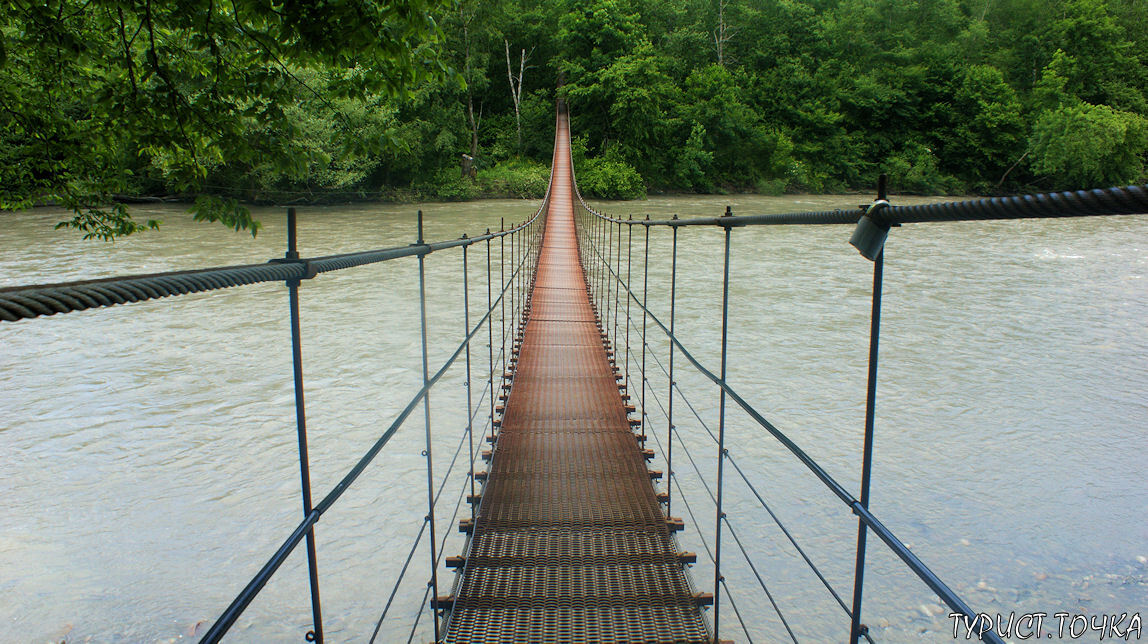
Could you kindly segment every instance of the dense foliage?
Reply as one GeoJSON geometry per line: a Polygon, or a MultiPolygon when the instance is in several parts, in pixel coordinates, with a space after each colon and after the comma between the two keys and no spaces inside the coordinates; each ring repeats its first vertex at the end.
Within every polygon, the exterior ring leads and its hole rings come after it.
{"type": "Polygon", "coordinates": [[[200,206],[203,216],[246,226],[240,201],[312,201],[366,198],[470,198],[481,195],[534,196],[545,190],[556,98],[563,95],[571,106],[577,173],[584,193],[609,198],[640,197],[648,191],[870,191],[879,172],[889,172],[894,189],[922,193],[1080,188],[1143,180],[1148,126],[1148,7],[1142,0],[462,0],[447,4],[432,0],[279,3],[260,0],[51,0],[47,2],[5,1],[0,52],[0,198],[9,208],[52,196],[78,208],[75,225],[98,234],[123,234],[139,224],[118,217],[86,219],[84,206],[105,202],[112,193],[210,195],[200,206]]]}
{"type": "Polygon", "coordinates": [[[432,14],[443,7],[434,0],[403,0],[281,4],[260,0],[7,0],[0,9],[0,206],[20,207],[44,198],[57,198],[77,212],[70,225],[105,240],[156,224],[134,222],[122,207],[101,208],[117,193],[173,192],[198,194],[197,216],[255,231],[255,221],[233,198],[282,181],[344,186],[363,182],[384,153],[401,148],[388,119],[394,120],[394,103],[386,101],[429,79],[447,79],[435,45],[440,35],[432,14]],[[221,179],[224,188],[247,187],[247,192],[212,189],[221,179]]]}

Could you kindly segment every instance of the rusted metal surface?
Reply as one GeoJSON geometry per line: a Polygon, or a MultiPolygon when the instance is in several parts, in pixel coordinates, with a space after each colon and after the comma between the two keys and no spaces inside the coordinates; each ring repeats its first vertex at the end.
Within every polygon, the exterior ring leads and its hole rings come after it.
{"type": "Polygon", "coordinates": [[[662,511],[603,342],[579,261],[574,229],[567,119],[558,119],[553,186],[545,234],[529,304],[524,335],[475,524],[465,527],[473,533],[465,559],[452,562],[464,570],[449,601],[448,642],[706,642],[709,635],[698,605],[706,600],[691,593],[683,565],[692,555],[679,552],[670,530],[676,527],[662,511]]]}

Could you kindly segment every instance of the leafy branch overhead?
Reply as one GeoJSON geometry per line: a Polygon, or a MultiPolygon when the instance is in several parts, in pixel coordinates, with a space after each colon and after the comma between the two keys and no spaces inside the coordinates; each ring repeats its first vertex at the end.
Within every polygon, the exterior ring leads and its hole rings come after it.
{"type": "MultiPolygon", "coordinates": [[[[5,143],[0,151],[0,207],[17,208],[54,198],[73,210],[76,218],[61,225],[81,229],[86,236],[109,239],[156,225],[136,222],[111,198],[138,186],[137,170],[149,169],[173,192],[200,194],[212,169],[229,164],[260,164],[292,178],[306,175],[315,152],[300,145],[299,127],[288,112],[300,101],[320,102],[333,115],[343,154],[382,153],[396,147],[392,136],[365,139],[337,103],[400,94],[429,78],[442,78],[447,71],[435,48],[442,35],[432,15],[443,3],[423,0],[276,3],[259,0],[14,0],[3,3],[0,79],[0,123],[5,143]]],[[[197,216],[254,232],[258,229],[249,212],[235,200],[205,198],[196,201],[197,216]]]]}

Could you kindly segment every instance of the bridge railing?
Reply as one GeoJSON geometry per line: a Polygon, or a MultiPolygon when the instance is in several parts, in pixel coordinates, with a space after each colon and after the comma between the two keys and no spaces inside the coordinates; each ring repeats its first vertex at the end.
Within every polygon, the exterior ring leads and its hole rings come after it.
{"type": "MultiPolygon", "coordinates": [[[[442,548],[437,543],[435,511],[450,472],[436,479],[431,450],[430,391],[464,357],[467,388],[467,424],[449,469],[454,469],[464,443],[469,445],[469,485],[474,496],[475,432],[483,433],[496,423],[495,400],[515,332],[514,322],[521,317],[539,252],[550,190],[540,207],[523,223],[473,236],[434,242],[423,239],[422,211],[418,213],[417,238],[412,245],[309,258],[300,257],[297,247],[295,208],[288,209],[288,247],[284,257],[261,264],[129,276],[53,284],[0,288],[0,321],[10,323],[85,310],[272,281],[283,281],[287,287],[290,319],[297,436],[304,517],[208,630],[201,641],[218,642],[301,542],[306,541],[313,626],[306,636],[307,641],[324,641],[314,525],[356,481],[421,404],[423,408],[426,435],[427,513],[376,627],[375,638],[424,534],[429,537],[430,573],[426,593],[437,592],[437,570],[442,561],[442,548]],[[412,257],[419,263],[419,294],[422,349],[422,385],[394,419],[332,489],[313,504],[307,438],[299,305],[301,284],[324,273],[412,257]],[[435,372],[428,370],[425,257],[452,249],[460,249],[463,272],[463,336],[459,345],[435,372]],[[469,252],[476,249],[485,252],[487,302],[476,322],[471,318],[469,252]],[[484,327],[488,349],[486,375],[472,365],[471,341],[481,341],[484,327]],[[485,407],[486,427],[475,427],[475,420],[485,407]],[[475,383],[484,380],[486,385],[475,395],[475,383]]],[[[423,606],[433,614],[438,639],[440,611],[424,597],[423,606]]]]}
{"type": "MultiPolygon", "coordinates": [[[[850,621],[850,642],[872,637],[861,619],[868,531],[872,531],[942,601],[977,627],[973,632],[986,642],[1001,642],[1001,637],[886,526],[869,509],[880,327],[884,242],[891,228],[907,224],[949,221],[1101,216],[1148,213],[1148,185],[908,206],[890,205],[882,176],[876,200],[860,209],[736,216],[727,208],[725,216],[660,220],[613,217],[594,209],[577,193],[576,216],[579,247],[595,304],[612,347],[624,347],[626,382],[630,382],[630,356],[641,361],[634,368],[641,378],[642,437],[656,440],[667,463],[667,515],[673,505],[673,487],[695,524],[699,525],[674,473],[674,445],[679,445],[715,507],[712,545],[698,532],[714,568],[712,625],[715,642],[721,640],[722,589],[728,590],[722,571],[723,533],[728,532],[790,637],[797,641],[791,627],[724,510],[725,466],[728,462],[850,621]],[[823,225],[827,224],[854,225],[851,244],[874,265],[863,450],[860,456],[861,486],[856,497],[793,439],[769,420],[727,381],[728,335],[731,235],[736,228],[767,225],[823,225]],[[775,439],[859,519],[852,600],[848,605],[754,486],[726,444],[727,399],[775,439]],[[724,230],[720,365],[716,371],[705,366],[676,333],[679,230],[713,226],[724,230]],[[665,322],[652,312],[648,301],[650,232],[667,227],[671,234],[669,317],[665,322]],[[682,438],[673,420],[675,398],[682,399],[715,446],[716,478],[710,487],[682,438]],[[677,384],[674,357],[681,356],[720,392],[715,430],[705,421],[677,384]],[[652,349],[646,333],[653,326],[669,341],[664,363],[652,349]],[[665,377],[667,388],[664,401],[652,387],[648,371],[655,363],[665,377]],[[655,404],[666,421],[664,443],[650,429],[650,412],[655,404]],[[633,274],[635,235],[641,243],[641,281],[633,274]]],[[[731,608],[745,630],[741,615],[731,600],[731,608]]]]}
{"type": "MultiPolygon", "coordinates": [[[[480,435],[497,427],[495,399],[506,383],[507,358],[512,343],[516,341],[540,251],[554,177],[552,164],[545,199],[530,218],[521,223],[482,234],[435,242],[424,240],[422,210],[418,211],[416,241],[406,246],[305,258],[298,251],[295,208],[288,208],[288,237],[286,255],[261,264],[178,271],[52,284],[0,288],[0,322],[14,322],[78,311],[272,281],[286,282],[290,315],[297,434],[304,517],[203,636],[202,642],[219,642],[293,551],[305,540],[306,544],[313,627],[305,636],[306,641],[324,642],[314,526],[360,476],[422,403],[426,436],[427,512],[370,638],[374,642],[425,533],[428,537],[430,559],[429,578],[421,605],[432,613],[436,641],[440,639],[440,621],[443,611],[438,605],[438,570],[443,561],[443,549],[449,529],[438,544],[435,511],[464,443],[468,445],[468,472],[450,523],[454,521],[467,488],[475,499],[475,420],[486,403],[486,426],[478,428],[480,435]],[[313,503],[306,424],[299,304],[301,283],[325,273],[415,256],[419,265],[419,292],[422,362],[422,386],[349,471],[317,503],[313,503]],[[464,334],[460,343],[438,369],[431,374],[428,361],[425,258],[432,253],[461,248],[464,334]],[[461,357],[465,357],[467,400],[467,425],[446,474],[437,481],[433,469],[430,392],[461,357]],[[469,250],[476,245],[485,250],[487,306],[473,325],[471,315],[469,250]],[[488,361],[484,388],[475,396],[471,344],[487,328],[488,361]],[[497,290],[492,250],[497,240],[497,290]],[[496,354],[495,317],[498,317],[498,349],[496,354]]],[[[423,613],[419,611],[411,631],[412,638],[423,613]]],[[[470,503],[472,521],[476,507],[470,503]]]]}

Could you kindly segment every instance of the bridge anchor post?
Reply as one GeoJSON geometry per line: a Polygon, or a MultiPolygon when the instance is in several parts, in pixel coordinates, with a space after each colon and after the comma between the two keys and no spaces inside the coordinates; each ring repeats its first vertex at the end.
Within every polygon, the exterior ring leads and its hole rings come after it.
{"type": "MultiPolygon", "coordinates": [[[[301,328],[299,306],[299,295],[300,279],[288,280],[292,343],[293,373],[301,483],[302,500],[304,517],[310,516],[313,508],[309,464],[301,348],[301,328]]],[[[313,630],[307,633],[306,640],[320,644],[324,643],[317,565],[317,557],[314,527],[310,526],[306,533],[306,544],[310,590],[313,618],[313,630]]],[[[300,260],[297,245],[297,216],[295,208],[288,208],[288,249],[284,256],[287,261],[296,262],[300,260]]]]}
{"type": "MultiPolygon", "coordinates": [[[[879,240],[873,237],[868,240],[873,243],[860,246],[855,242],[862,227],[860,222],[851,242],[863,255],[873,260],[874,269],[873,278],[870,343],[868,363],[868,376],[860,500],[860,505],[868,509],[869,502],[874,432],[879,337],[883,272],[883,246],[889,226],[885,226],[879,240]],[[866,255],[867,250],[875,252],[873,256],[866,255]]],[[[867,529],[865,522],[859,519],[858,537],[856,555],[854,593],[852,606],[850,643],[854,644],[869,633],[867,627],[860,622],[863,590],[867,529]]],[[[870,215],[888,206],[887,193],[887,176],[882,174],[879,179],[877,199],[861,221],[874,222],[870,215]]]]}

